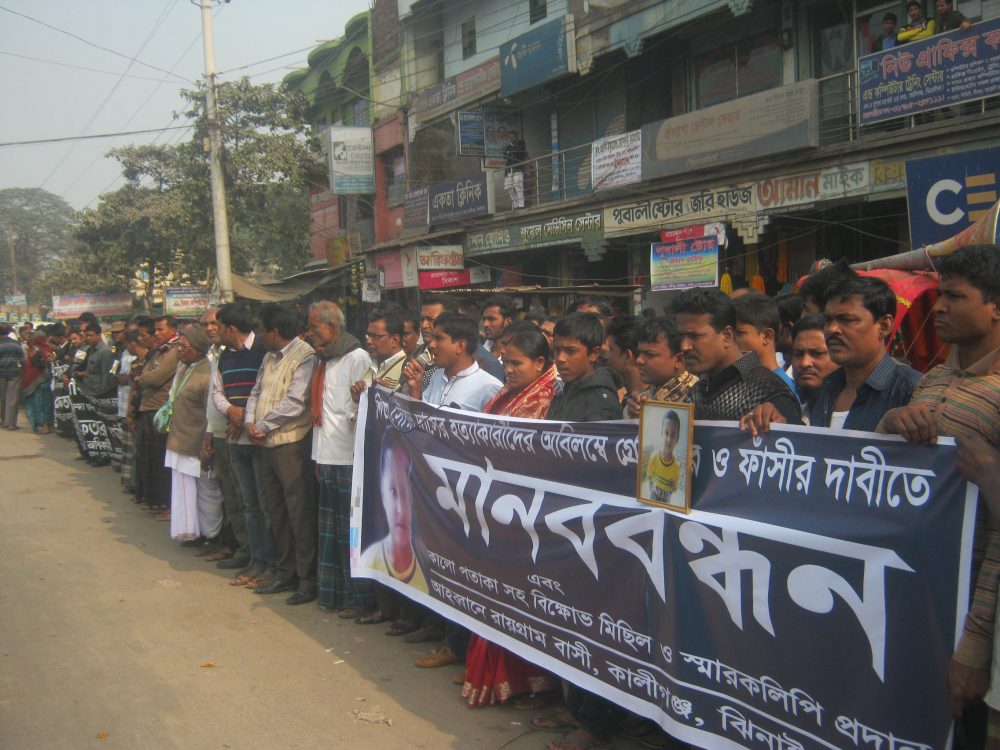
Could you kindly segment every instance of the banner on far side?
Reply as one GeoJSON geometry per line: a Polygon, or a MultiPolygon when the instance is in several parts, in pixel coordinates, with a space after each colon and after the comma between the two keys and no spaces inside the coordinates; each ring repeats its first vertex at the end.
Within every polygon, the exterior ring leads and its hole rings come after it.
{"type": "Polygon", "coordinates": [[[755,440],[729,423],[698,423],[694,439],[693,511],[689,516],[635,502],[637,431],[634,421],[582,424],[519,420],[434,408],[376,388],[370,389],[359,414],[352,506],[352,575],[378,580],[511,651],[657,722],[675,737],[699,746],[783,750],[879,746],[925,750],[945,747],[952,729],[945,675],[967,599],[976,495],[955,471],[953,445],[917,446],[870,433],[789,427],[755,440]]]}
{"type": "Polygon", "coordinates": [[[1000,18],[974,24],[968,31],[955,30],[858,58],[858,111],[860,124],[865,125],[973,100],[994,96],[1000,92],[1000,18]]]}
{"type": "Polygon", "coordinates": [[[656,291],[681,289],[695,287],[713,287],[718,285],[718,239],[714,236],[694,238],[681,238],[671,242],[651,243],[650,270],[651,290],[656,291]]]}

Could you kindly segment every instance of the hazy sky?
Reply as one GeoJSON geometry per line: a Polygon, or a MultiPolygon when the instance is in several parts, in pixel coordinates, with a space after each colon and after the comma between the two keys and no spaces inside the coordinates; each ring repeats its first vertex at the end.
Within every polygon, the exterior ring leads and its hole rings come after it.
{"type": "MultiPolygon", "coordinates": [[[[200,9],[189,0],[0,0],[0,143],[161,128],[174,125],[173,113],[182,108],[179,92],[204,74],[200,9]],[[112,51],[104,51],[9,11],[24,14],[112,51]]],[[[294,67],[305,67],[307,52],[322,41],[342,36],[347,20],[370,6],[368,0],[236,0],[216,7],[214,26],[216,64],[222,81],[249,75],[254,82],[278,82],[294,67]]],[[[96,206],[99,194],[119,187],[117,163],[104,155],[111,147],[144,143],[173,143],[190,136],[188,131],[170,130],[161,133],[35,145],[0,146],[0,187],[41,187],[65,198],[76,209],[96,206]]]]}

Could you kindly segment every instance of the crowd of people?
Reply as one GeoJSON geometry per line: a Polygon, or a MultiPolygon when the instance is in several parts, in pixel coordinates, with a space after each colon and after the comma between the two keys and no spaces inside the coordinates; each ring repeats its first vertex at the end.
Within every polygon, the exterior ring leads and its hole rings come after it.
{"type": "MultiPolygon", "coordinates": [[[[461,693],[470,707],[510,702],[534,710],[563,699],[562,709],[533,719],[532,728],[562,735],[548,744],[550,750],[602,747],[618,732],[652,748],[680,745],[658,726],[555,676],[380,584],[350,577],[350,511],[357,407],[367,387],[384,387],[430,404],[519,418],[576,421],[635,419],[645,400],[692,403],[695,419],[735,421],[756,435],[779,423],[896,433],[913,442],[933,443],[939,434],[959,437],[958,469],[983,489],[972,574],[976,593],[949,671],[950,695],[968,748],[1000,743],[999,660],[994,660],[995,617],[1000,581],[1000,533],[993,522],[1000,505],[1000,247],[981,245],[962,248],[944,260],[933,322],[940,339],[951,345],[945,362],[922,375],[890,354],[897,298],[886,282],[829,264],[778,298],[745,289],[732,297],[714,288],[678,292],[666,314],[617,315],[604,298],[583,298],[563,317],[524,315],[506,295],[487,298],[472,316],[449,295],[424,296],[418,312],[384,301],[369,312],[361,341],[349,332],[342,308],[328,300],[310,305],[307,318],[290,306],[266,303],[254,314],[240,302],[209,310],[199,321],[180,326],[170,315],[111,324],[109,346],[95,317],[15,333],[0,323],[0,390],[4,428],[16,429],[18,399],[22,399],[33,431],[75,438],[84,461],[114,466],[135,503],[169,525],[171,538],[234,574],[231,583],[265,596],[285,593],[287,606],[317,601],[320,608],[410,642],[441,641],[439,649],[415,662],[422,669],[464,664],[461,693]],[[88,401],[110,413],[106,433],[120,436],[109,456],[85,427],[88,401]]],[[[366,564],[407,582],[421,575],[409,541],[389,535],[364,551],[366,564]]],[[[382,499],[387,514],[408,511],[408,503],[391,503],[390,497],[409,493],[408,468],[383,454],[382,499]]],[[[389,519],[391,529],[409,529],[409,521],[389,519]]]]}

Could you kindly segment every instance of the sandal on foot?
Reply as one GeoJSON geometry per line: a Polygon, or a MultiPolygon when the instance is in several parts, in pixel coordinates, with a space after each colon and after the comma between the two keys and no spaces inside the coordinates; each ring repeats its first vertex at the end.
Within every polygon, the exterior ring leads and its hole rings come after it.
{"type": "Polygon", "coordinates": [[[415,631],[419,626],[409,622],[401,620],[396,620],[385,633],[386,636],[395,637],[402,636],[415,631]]]}
{"type": "Polygon", "coordinates": [[[233,579],[230,583],[230,585],[237,586],[245,586],[258,578],[262,573],[261,571],[255,570],[242,572],[233,579]]]}
{"type": "Polygon", "coordinates": [[[370,614],[370,610],[357,607],[344,607],[337,610],[337,615],[339,619],[351,620],[355,620],[370,614]]]}
{"type": "Polygon", "coordinates": [[[160,512],[155,515],[155,521],[171,521],[171,510],[166,510],[161,512],[160,512]]]}
{"type": "Polygon", "coordinates": [[[373,625],[388,622],[390,618],[385,615],[379,610],[375,610],[367,615],[355,619],[355,623],[361,625],[373,625]]]}
{"type": "Polygon", "coordinates": [[[531,693],[519,696],[512,701],[512,704],[515,709],[526,710],[538,710],[549,707],[555,701],[556,697],[554,691],[548,691],[539,693],[531,693]]]}
{"type": "Polygon", "coordinates": [[[559,717],[568,714],[562,713],[550,716],[536,717],[530,723],[531,728],[538,731],[557,733],[564,734],[574,731],[580,728],[578,724],[571,719],[567,720],[559,717]]]}
{"type": "Polygon", "coordinates": [[[260,574],[246,584],[247,587],[254,590],[267,587],[275,581],[275,574],[272,572],[266,572],[260,574]]]}

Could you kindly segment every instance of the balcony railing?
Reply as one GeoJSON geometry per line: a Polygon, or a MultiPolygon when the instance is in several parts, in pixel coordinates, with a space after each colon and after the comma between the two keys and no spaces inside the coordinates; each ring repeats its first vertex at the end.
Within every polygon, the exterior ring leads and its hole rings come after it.
{"type": "MultiPolygon", "coordinates": [[[[903,136],[909,131],[916,131],[944,118],[951,120],[967,120],[993,110],[1000,110],[1000,97],[994,97],[938,110],[859,127],[857,108],[857,70],[852,70],[819,80],[819,143],[821,147],[854,142],[862,142],[870,138],[885,138],[888,132],[895,132],[903,136]]],[[[582,145],[525,161],[512,168],[522,170],[524,177],[524,208],[530,208],[561,203],[571,199],[601,192],[591,182],[591,143],[582,145]]],[[[495,209],[498,214],[514,210],[504,183],[507,167],[488,170],[495,198],[495,209]]]]}

